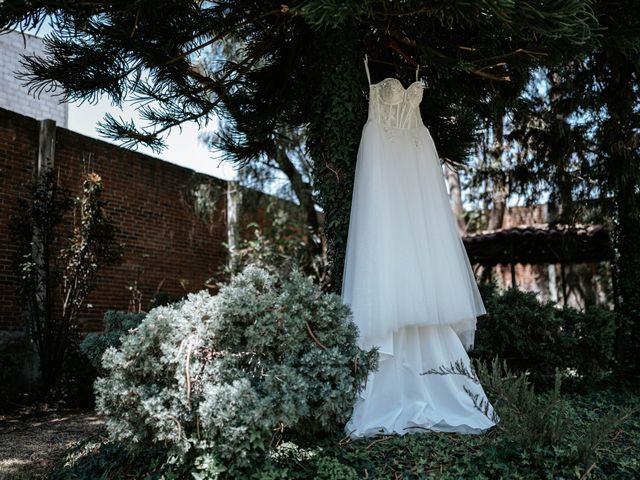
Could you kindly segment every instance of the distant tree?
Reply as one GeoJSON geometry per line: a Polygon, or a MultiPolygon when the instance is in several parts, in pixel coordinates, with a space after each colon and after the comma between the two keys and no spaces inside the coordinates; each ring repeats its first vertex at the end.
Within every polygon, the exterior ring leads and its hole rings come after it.
{"type": "Polygon", "coordinates": [[[617,357],[622,366],[630,370],[640,370],[640,289],[640,248],[637,240],[640,236],[640,59],[640,12],[633,1],[603,2],[596,3],[596,13],[602,33],[597,44],[584,54],[538,71],[538,76],[516,105],[510,138],[521,147],[519,160],[513,171],[514,183],[522,190],[536,194],[543,190],[551,192],[551,201],[560,206],[556,220],[572,223],[578,220],[594,220],[611,224],[613,228],[614,285],[616,309],[620,315],[617,336],[617,357]]]}
{"type": "Polygon", "coordinates": [[[473,198],[491,209],[491,218],[486,226],[491,229],[499,225],[500,212],[497,192],[506,184],[510,198],[517,196],[531,203],[539,200],[548,192],[550,204],[555,208],[552,220],[561,223],[596,222],[610,226],[612,231],[614,300],[618,317],[616,349],[617,359],[624,371],[640,371],[640,345],[637,340],[640,331],[640,280],[637,274],[640,264],[640,250],[637,240],[640,230],[640,119],[638,55],[640,51],[640,18],[629,3],[624,10],[618,3],[612,3],[608,14],[599,15],[608,32],[599,45],[583,55],[566,60],[561,64],[538,69],[517,100],[509,106],[502,118],[503,124],[508,130],[501,148],[495,149],[496,131],[493,127],[487,129],[476,155],[471,158],[472,171],[467,177],[467,186],[475,187],[473,198]]]}

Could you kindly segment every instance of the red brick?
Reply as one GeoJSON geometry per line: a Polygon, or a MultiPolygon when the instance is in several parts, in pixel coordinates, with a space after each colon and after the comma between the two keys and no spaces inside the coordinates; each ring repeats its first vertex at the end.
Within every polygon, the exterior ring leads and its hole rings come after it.
{"type": "MultiPolygon", "coordinates": [[[[94,308],[83,310],[81,319],[83,328],[95,330],[101,328],[101,319],[106,309],[127,309],[130,295],[126,288],[135,281],[137,269],[146,254],[139,287],[143,294],[142,301],[145,309],[161,282],[163,291],[175,296],[205,288],[204,282],[223,267],[227,254],[222,242],[226,242],[226,194],[221,194],[212,223],[208,224],[197,216],[183,200],[182,192],[194,175],[193,171],[146,155],[128,150],[58,127],[56,134],[56,165],[61,184],[75,194],[79,193],[83,173],[93,171],[101,176],[105,185],[103,198],[107,203],[106,211],[120,230],[117,240],[124,244],[124,256],[120,264],[104,268],[100,273],[97,286],[88,299],[94,308]],[[188,282],[186,291],[180,284],[181,278],[188,282]]],[[[0,229],[0,330],[16,330],[24,328],[20,323],[20,302],[16,295],[14,273],[9,265],[15,247],[8,239],[8,221],[16,207],[18,198],[27,197],[37,155],[39,126],[36,120],[5,110],[0,109],[0,229]]],[[[266,222],[264,207],[257,212],[243,212],[242,226],[251,221],[266,222]]],[[[226,181],[202,175],[202,179],[213,182],[225,193],[226,181]]],[[[72,217],[68,216],[64,228],[70,228],[72,217]]]]}

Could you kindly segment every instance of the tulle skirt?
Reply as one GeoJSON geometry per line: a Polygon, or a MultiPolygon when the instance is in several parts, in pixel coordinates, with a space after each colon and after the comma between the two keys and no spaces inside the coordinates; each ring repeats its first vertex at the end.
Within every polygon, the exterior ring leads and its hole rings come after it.
{"type": "Polygon", "coordinates": [[[488,401],[481,385],[460,372],[454,365],[458,362],[466,372],[471,373],[470,361],[458,337],[448,325],[436,326],[417,326],[403,327],[392,335],[395,355],[385,355],[381,360],[378,370],[369,374],[365,388],[358,397],[351,417],[344,429],[347,435],[354,438],[386,434],[396,434],[401,435],[428,431],[451,432],[463,434],[480,434],[495,425],[493,407],[488,401]],[[430,371],[443,373],[425,373],[430,371]]]}
{"type": "Polygon", "coordinates": [[[467,350],[473,345],[477,316],[486,313],[477,285],[452,212],[441,166],[434,143],[426,127],[392,128],[369,120],[364,126],[357,159],[341,294],[343,301],[350,305],[363,340],[373,339],[383,352],[393,354],[393,344],[389,334],[403,326],[448,325],[457,333],[467,350]]]}
{"type": "Polygon", "coordinates": [[[468,365],[467,351],[473,347],[477,317],[486,312],[452,212],[441,166],[435,146],[428,129],[423,125],[416,128],[393,128],[370,120],[364,125],[357,160],[341,295],[343,302],[351,307],[354,321],[359,329],[359,346],[364,349],[378,346],[381,358],[379,372],[372,373],[345,429],[352,436],[367,436],[375,432],[406,433],[409,426],[476,434],[494,424],[474,406],[468,391],[472,391],[484,398],[483,388],[462,375],[421,375],[426,369],[449,365],[457,359],[468,365]]]}

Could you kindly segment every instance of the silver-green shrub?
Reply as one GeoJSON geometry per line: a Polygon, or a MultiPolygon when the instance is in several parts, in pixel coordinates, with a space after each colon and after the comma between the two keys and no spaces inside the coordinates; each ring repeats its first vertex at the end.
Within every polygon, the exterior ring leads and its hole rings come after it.
{"type": "Polygon", "coordinates": [[[370,369],[377,368],[377,350],[363,351],[356,346],[357,328],[351,319],[349,309],[336,294],[324,293],[310,280],[295,270],[285,279],[250,264],[215,296],[202,291],[175,305],[158,307],[152,310],[139,326],[123,337],[120,348],[108,348],[103,357],[103,367],[109,375],[96,381],[97,408],[106,418],[110,436],[136,450],[159,444],[167,447],[168,455],[179,461],[192,461],[205,478],[217,478],[218,474],[229,475],[247,468],[292,431],[318,432],[341,428],[348,419],[355,399],[370,369]]]}
{"type": "Polygon", "coordinates": [[[145,317],[145,313],[134,313],[122,311],[109,310],[104,314],[103,319],[104,331],[88,333],[80,344],[80,350],[87,359],[91,365],[97,372],[102,373],[102,357],[107,348],[111,346],[118,347],[120,344],[120,337],[125,334],[130,330],[138,326],[145,317]]]}

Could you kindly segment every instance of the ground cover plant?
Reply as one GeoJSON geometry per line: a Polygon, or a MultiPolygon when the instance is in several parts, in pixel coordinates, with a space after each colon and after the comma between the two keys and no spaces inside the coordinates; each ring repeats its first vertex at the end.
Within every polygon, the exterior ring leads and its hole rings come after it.
{"type": "MultiPolygon", "coordinates": [[[[499,363],[490,368],[476,364],[476,370],[491,400],[501,416],[501,423],[484,435],[470,436],[432,432],[422,432],[401,437],[389,436],[350,441],[337,432],[315,438],[281,442],[266,455],[254,463],[241,479],[323,479],[342,480],[367,478],[386,479],[570,479],[636,479],[640,473],[640,393],[635,385],[601,385],[597,392],[586,394],[564,393],[558,383],[558,389],[536,394],[524,374],[514,374],[499,363]]],[[[126,474],[133,478],[194,478],[192,465],[167,465],[163,448],[152,449],[133,455],[120,443],[111,441],[105,436],[86,441],[69,450],[51,478],[60,480],[121,478],[126,474]]],[[[216,478],[210,475],[195,478],[216,478]]]]}

